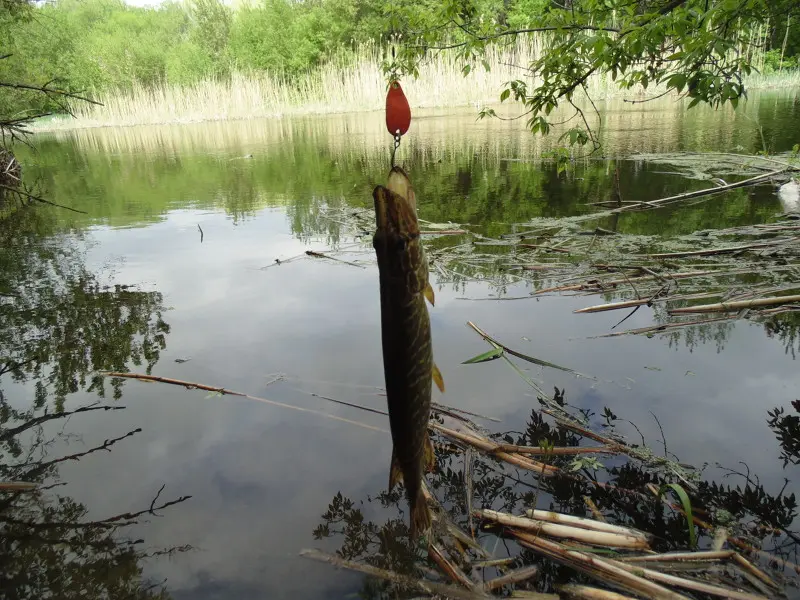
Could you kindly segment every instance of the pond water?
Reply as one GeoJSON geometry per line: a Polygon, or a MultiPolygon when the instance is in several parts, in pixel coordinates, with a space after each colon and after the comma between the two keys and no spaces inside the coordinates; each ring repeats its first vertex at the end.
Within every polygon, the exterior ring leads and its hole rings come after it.
{"type": "MultiPolygon", "coordinates": [[[[312,534],[337,492],[359,504],[368,519],[380,521],[398,513],[369,501],[385,489],[391,452],[387,418],[325,401],[319,395],[384,409],[377,271],[370,243],[335,215],[372,206],[371,189],[386,178],[389,143],[379,114],[291,120],[191,124],[146,128],[83,130],[36,138],[36,153],[19,152],[29,175],[40,182],[50,200],[86,211],[87,216],[43,207],[38,216],[4,228],[4,286],[37,294],[42,306],[4,321],[3,344],[9,356],[21,361],[35,344],[40,368],[24,380],[2,376],[3,396],[17,409],[28,407],[39,382],[46,385],[44,404],[72,409],[97,400],[98,391],[125,410],[84,413],[58,425],[76,436],[58,440],[48,452],[67,454],[142,429],[112,449],[60,464],[61,493],[85,505],[90,519],[146,508],[163,484],[162,500],[190,494],[192,498],[133,528],[148,548],[191,545],[194,550],[146,561],[144,574],[164,584],[173,598],[346,598],[360,590],[362,577],[298,558],[302,547],[338,548],[336,539],[317,541],[312,534]],[[370,428],[244,398],[130,380],[99,383],[91,377],[97,369],[127,370],[226,388],[367,424],[370,428]],[[306,251],[336,251],[338,261],[306,256],[306,251]]],[[[663,449],[661,437],[682,462],[709,467],[704,475],[730,485],[745,485],[740,476],[726,476],[715,464],[756,474],[768,494],[798,491],[791,465],[784,468],[766,412],[799,398],[796,337],[769,335],[764,326],[743,321],[685,331],[669,337],[588,338],[610,331],[619,314],[575,315],[572,310],[596,303],[596,298],[554,295],[517,301],[475,301],[501,292],[479,276],[451,280],[433,271],[437,302],[431,313],[434,354],[448,387],[442,403],[501,419],[493,431],[521,430],[538,402],[529,386],[500,361],[465,366],[461,362],[488,349],[485,342],[464,324],[469,321],[522,352],[596,376],[597,382],[547,368],[525,370],[546,389],[564,388],[569,403],[601,414],[604,407],[635,424],[653,449],[663,449]]],[[[591,203],[610,199],[617,173],[625,199],[651,200],[709,185],[636,158],[636,154],[683,151],[788,152],[800,139],[800,101],[796,93],[757,94],[739,111],[686,108],[670,100],[643,104],[602,103],[604,151],[560,173],[546,154],[556,140],[532,137],[521,122],[477,121],[473,112],[418,114],[397,156],[415,183],[422,220],[469,225],[473,232],[494,236],[532,218],[583,215],[591,203]]],[[[772,184],[738,190],[695,204],[621,215],[612,226],[623,233],[666,236],[773,220],[783,210],[772,184]]],[[[653,311],[645,306],[627,322],[632,328],[652,323],[653,311]]],[[[507,285],[502,294],[525,297],[533,288],[523,283],[507,285]]],[[[621,431],[637,440],[636,429],[620,424],[621,431]]]]}

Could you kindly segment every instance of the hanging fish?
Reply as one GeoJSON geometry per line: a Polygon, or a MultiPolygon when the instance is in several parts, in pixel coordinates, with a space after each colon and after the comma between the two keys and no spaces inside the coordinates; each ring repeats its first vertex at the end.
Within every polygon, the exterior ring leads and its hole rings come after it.
{"type": "Polygon", "coordinates": [[[389,88],[386,99],[386,126],[390,134],[396,138],[405,134],[409,130],[411,119],[411,112],[409,104],[402,89],[399,82],[395,80],[389,83],[389,88]]]}
{"type": "Polygon", "coordinates": [[[377,225],[373,243],[377,256],[380,287],[382,348],[389,419],[393,445],[389,490],[402,478],[410,508],[410,534],[413,539],[424,534],[431,524],[431,518],[423,492],[424,472],[435,466],[435,456],[428,432],[433,383],[444,393],[444,384],[441,374],[433,361],[429,313],[425,304],[426,298],[433,306],[434,294],[429,279],[428,265],[420,239],[415,194],[407,175],[400,167],[393,167],[386,186],[377,186],[373,193],[377,225]]]}

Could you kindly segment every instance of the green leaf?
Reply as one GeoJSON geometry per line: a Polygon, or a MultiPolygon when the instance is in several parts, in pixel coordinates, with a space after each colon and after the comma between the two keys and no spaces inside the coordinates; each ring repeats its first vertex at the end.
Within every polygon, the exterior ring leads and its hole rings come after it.
{"type": "Polygon", "coordinates": [[[474,364],[494,360],[500,358],[505,354],[502,348],[493,348],[493,349],[462,362],[462,364],[474,364]]]}
{"type": "Polygon", "coordinates": [[[467,64],[462,67],[462,73],[465,77],[466,76],[471,72],[471,68],[472,68],[470,64],[467,64]]]}
{"type": "Polygon", "coordinates": [[[689,530],[690,544],[691,548],[695,548],[697,544],[696,534],[693,520],[691,503],[689,498],[683,487],[676,483],[668,483],[661,486],[659,490],[659,498],[669,489],[673,490],[680,500],[686,517],[689,530]]]}
{"type": "Polygon", "coordinates": [[[500,96],[500,102],[504,102],[505,100],[509,98],[511,91],[510,89],[504,89],[500,96]]]}

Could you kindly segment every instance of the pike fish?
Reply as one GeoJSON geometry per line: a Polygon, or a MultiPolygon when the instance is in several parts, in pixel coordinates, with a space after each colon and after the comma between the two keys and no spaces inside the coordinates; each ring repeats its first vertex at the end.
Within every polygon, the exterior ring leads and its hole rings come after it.
{"type": "Polygon", "coordinates": [[[387,186],[377,186],[373,193],[377,226],[373,239],[379,269],[383,363],[393,448],[389,490],[402,478],[410,508],[410,532],[412,539],[426,532],[431,524],[431,517],[423,492],[424,471],[433,467],[435,458],[428,432],[433,381],[444,391],[441,375],[433,362],[430,323],[426,299],[433,305],[434,295],[429,280],[428,264],[421,244],[414,191],[406,174],[400,167],[394,167],[389,174],[387,186]]]}

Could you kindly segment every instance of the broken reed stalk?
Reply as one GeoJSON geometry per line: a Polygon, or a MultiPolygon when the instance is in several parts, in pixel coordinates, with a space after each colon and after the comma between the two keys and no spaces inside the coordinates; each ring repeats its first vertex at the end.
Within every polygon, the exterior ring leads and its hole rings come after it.
{"type": "Polygon", "coordinates": [[[503,575],[490,580],[484,583],[483,589],[488,592],[498,589],[506,585],[518,583],[534,578],[538,573],[538,567],[532,565],[519,568],[503,575]]]}
{"type": "Polygon", "coordinates": [[[123,372],[100,371],[100,375],[105,377],[134,379],[146,382],[156,382],[180,386],[190,390],[199,389],[218,393],[224,395],[229,395],[246,398],[267,404],[297,411],[315,414],[331,419],[379,432],[388,433],[388,430],[361,422],[348,419],[313,409],[300,407],[219,387],[215,387],[203,384],[175,379],[158,376],[123,372]]]}
{"type": "Polygon", "coordinates": [[[535,509],[530,509],[526,511],[527,518],[555,523],[559,523],[591,530],[641,538],[646,541],[652,539],[651,535],[641,531],[600,521],[553,512],[535,509]]]}
{"type": "Polygon", "coordinates": [[[565,584],[556,586],[556,590],[570,597],[577,598],[584,600],[635,600],[634,598],[611,591],[584,585],[574,584],[565,584]]]}
{"type": "Polygon", "coordinates": [[[485,509],[473,511],[475,516],[507,526],[553,537],[570,539],[589,544],[608,547],[642,550],[650,549],[647,540],[642,537],[594,530],[561,524],[536,520],[525,517],[520,517],[491,510],[485,509]]]}
{"type": "Polygon", "coordinates": [[[426,594],[439,595],[456,600],[485,600],[491,597],[480,591],[465,590],[461,587],[418,579],[369,565],[343,559],[337,556],[314,549],[305,549],[300,552],[300,556],[344,568],[356,571],[416,589],[426,594]]]}
{"type": "Polygon", "coordinates": [[[561,544],[518,530],[511,530],[512,534],[516,537],[520,544],[537,552],[552,560],[571,567],[601,581],[605,584],[610,584],[654,600],[688,600],[687,597],[636,575],[627,570],[609,563],[595,556],[567,548],[561,544]]]}
{"type": "Polygon", "coordinates": [[[635,205],[626,205],[610,211],[612,214],[624,212],[636,209],[643,205],[650,207],[658,207],[675,202],[685,200],[702,197],[756,184],[760,182],[771,178],[787,171],[787,168],[772,171],[738,182],[712,188],[708,188],[651,201],[645,202],[635,205]]]}
{"type": "Polygon", "coordinates": [[[717,303],[678,308],[669,310],[669,314],[683,314],[738,311],[743,309],[788,304],[800,302],[800,295],[788,295],[775,297],[717,303]]]}
{"type": "Polygon", "coordinates": [[[485,438],[479,438],[473,435],[453,430],[445,427],[435,422],[431,422],[429,427],[439,432],[443,435],[470,445],[491,455],[499,459],[519,467],[538,473],[543,476],[553,476],[559,473],[560,469],[528,458],[505,452],[498,450],[499,445],[485,438]]]}

